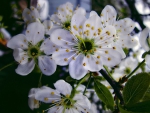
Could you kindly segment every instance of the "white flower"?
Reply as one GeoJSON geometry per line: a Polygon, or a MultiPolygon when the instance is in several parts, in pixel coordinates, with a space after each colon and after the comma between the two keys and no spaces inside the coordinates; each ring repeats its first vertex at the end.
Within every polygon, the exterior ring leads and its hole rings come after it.
{"type": "MultiPolygon", "coordinates": [[[[125,75],[127,75],[131,73],[138,65],[138,63],[137,59],[134,59],[134,58],[130,56],[131,57],[128,57],[122,61],[119,65],[119,68],[116,68],[112,76],[113,76],[114,79],[118,80],[125,75]]],[[[141,69],[139,69],[135,72],[137,73],[141,72],[141,69]]]]}
{"type": "Polygon", "coordinates": [[[39,101],[35,99],[35,94],[39,91],[43,89],[48,89],[48,87],[44,86],[40,88],[33,88],[29,91],[28,98],[29,96],[28,103],[29,106],[31,110],[32,108],[32,110],[36,108],[39,108],[40,102],[39,101]]]}
{"type": "Polygon", "coordinates": [[[68,30],[70,30],[71,19],[73,15],[73,14],[77,14],[78,13],[79,14],[86,15],[86,13],[85,9],[81,8],[82,7],[78,8],[76,9],[78,10],[73,11],[73,6],[70,2],[66,2],[68,3],[63,4],[58,7],[58,10],[56,14],[54,14],[50,17],[51,21],[55,23],[55,27],[52,29],[57,29],[62,28],[68,30]]]}
{"type": "Polygon", "coordinates": [[[147,53],[145,57],[145,60],[148,67],[150,68],[150,41],[149,30],[150,29],[146,28],[141,32],[140,37],[140,43],[143,48],[147,53]],[[148,38],[147,39],[147,37],[148,37],[148,38]]]}
{"type": "Polygon", "coordinates": [[[50,41],[48,41],[49,39],[48,37],[45,41],[44,38],[44,36],[45,30],[43,25],[37,22],[34,23],[31,23],[27,28],[25,35],[21,34],[19,34],[13,37],[7,44],[8,47],[15,50],[14,51],[13,54],[14,58],[19,64],[18,68],[16,69],[16,73],[20,74],[21,75],[27,75],[34,69],[35,65],[38,65],[43,74],[48,75],[50,75],[54,73],[56,69],[56,64],[55,62],[50,55],[57,49],[55,45],[50,41]]]}
{"type": "Polygon", "coordinates": [[[62,66],[70,64],[69,65],[69,71],[72,78],[76,79],[80,79],[85,76],[88,71],[95,72],[101,70],[104,64],[105,65],[109,67],[115,66],[115,65],[120,63],[122,57],[120,53],[114,49],[116,49],[116,46],[109,48],[108,45],[113,42],[113,36],[116,34],[115,29],[113,26],[108,26],[102,29],[99,25],[101,24],[101,20],[98,19],[100,18],[96,18],[93,16],[86,20],[85,16],[81,14],[74,14],[71,21],[71,35],[67,30],[61,29],[55,30],[51,35],[51,39],[53,43],[61,47],[58,51],[54,52],[52,56],[55,60],[57,64],[62,66]]]}
{"type": "Polygon", "coordinates": [[[80,93],[78,94],[74,94],[76,95],[72,98],[70,98],[71,93],[72,89],[71,85],[67,83],[63,80],[58,80],[54,85],[56,89],[56,90],[49,88],[50,89],[45,89],[38,91],[35,95],[35,99],[45,103],[49,103],[50,104],[50,108],[44,111],[48,111],[48,113],[79,113],[92,113],[90,112],[91,104],[87,98],[87,97],[80,93]]]}
{"type": "MultiPolygon", "coordinates": [[[[115,27],[116,33],[114,39],[114,41],[122,47],[132,48],[133,47],[136,45],[137,45],[137,40],[129,34],[133,31],[133,30],[135,26],[135,22],[134,22],[129,18],[122,19],[117,21],[116,19],[117,17],[117,13],[115,9],[113,9],[115,8],[109,5],[107,5],[102,11],[100,17],[101,19],[101,23],[103,23],[98,25],[101,26],[105,28],[106,27],[111,25],[115,27]]],[[[93,16],[97,17],[98,16],[96,12],[92,11],[90,14],[90,16],[93,16]]]]}

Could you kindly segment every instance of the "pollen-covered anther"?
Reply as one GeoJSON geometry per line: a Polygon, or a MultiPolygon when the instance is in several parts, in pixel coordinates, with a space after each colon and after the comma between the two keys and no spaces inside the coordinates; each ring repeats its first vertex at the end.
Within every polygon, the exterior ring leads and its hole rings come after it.
{"type": "Polygon", "coordinates": [[[86,66],[86,63],[83,63],[83,66],[86,66]]]}
{"type": "Polygon", "coordinates": [[[96,36],[96,33],[92,34],[95,36],[96,36]]]}
{"type": "Polygon", "coordinates": [[[98,32],[100,33],[102,31],[101,28],[98,28],[98,32]]]}
{"type": "Polygon", "coordinates": [[[112,58],[108,57],[108,61],[112,60],[110,59],[112,58]]]}
{"type": "Polygon", "coordinates": [[[64,58],[64,61],[68,61],[68,59],[66,58],[64,58]]]}
{"type": "Polygon", "coordinates": [[[82,35],[82,32],[79,32],[80,35],[82,35]]]}
{"type": "Polygon", "coordinates": [[[86,24],[86,27],[90,27],[90,24],[86,24]]]}
{"type": "Polygon", "coordinates": [[[88,56],[87,54],[87,58],[90,58],[89,54],[88,56]]]}
{"type": "Polygon", "coordinates": [[[97,56],[98,59],[100,59],[100,56],[97,56]]]}
{"type": "Polygon", "coordinates": [[[94,30],[94,26],[92,26],[91,29],[94,30]]]}
{"type": "Polygon", "coordinates": [[[46,97],[43,99],[46,101],[48,101],[48,98],[46,97]]]}
{"type": "Polygon", "coordinates": [[[110,32],[108,31],[105,32],[107,33],[105,34],[110,35],[110,32]]]}
{"type": "Polygon", "coordinates": [[[73,27],[77,32],[78,29],[76,25],[74,25],[73,27]]]}
{"type": "Polygon", "coordinates": [[[106,54],[108,54],[108,51],[105,51],[106,54]]]}
{"type": "Polygon", "coordinates": [[[113,47],[114,51],[116,48],[117,47],[113,47]]]}
{"type": "Polygon", "coordinates": [[[28,14],[30,14],[29,10],[27,13],[28,14]]]}
{"type": "Polygon", "coordinates": [[[56,93],[52,92],[49,94],[53,95],[56,93]]]}
{"type": "Polygon", "coordinates": [[[104,37],[100,37],[100,40],[104,39],[102,38],[104,37]]]}
{"type": "Polygon", "coordinates": [[[81,30],[83,28],[81,24],[79,27],[81,30]]]}
{"type": "Polygon", "coordinates": [[[55,100],[52,100],[52,103],[55,103],[55,100]]]}
{"type": "Polygon", "coordinates": [[[100,16],[103,16],[103,14],[100,14],[100,16]]]}
{"type": "Polygon", "coordinates": [[[75,57],[72,57],[72,60],[75,60],[75,57]]]}
{"type": "Polygon", "coordinates": [[[52,27],[48,26],[48,30],[49,29],[52,27]]]}
{"type": "Polygon", "coordinates": [[[26,32],[29,33],[29,31],[26,32]]]}
{"type": "Polygon", "coordinates": [[[99,61],[96,61],[96,64],[99,64],[99,61]]]}
{"type": "Polygon", "coordinates": [[[69,52],[69,49],[66,49],[66,52],[69,52]]]}
{"type": "Polygon", "coordinates": [[[58,37],[58,40],[61,40],[61,37],[58,37]]]}
{"type": "Polygon", "coordinates": [[[56,51],[60,50],[58,49],[57,47],[56,51]]]}

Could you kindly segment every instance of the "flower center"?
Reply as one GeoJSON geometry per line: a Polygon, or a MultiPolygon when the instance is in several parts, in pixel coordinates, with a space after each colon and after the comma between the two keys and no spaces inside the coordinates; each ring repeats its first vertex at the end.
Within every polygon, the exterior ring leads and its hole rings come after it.
{"type": "Polygon", "coordinates": [[[72,104],[71,100],[67,98],[67,99],[64,100],[64,105],[66,105],[68,107],[72,105],[72,104]]]}
{"type": "Polygon", "coordinates": [[[39,50],[37,47],[32,47],[28,49],[28,54],[31,58],[35,58],[35,57],[39,56],[40,51],[39,50]]]}
{"type": "Polygon", "coordinates": [[[69,20],[63,23],[63,29],[70,30],[70,24],[71,24],[69,20]]]}
{"type": "Polygon", "coordinates": [[[127,74],[130,74],[131,73],[131,69],[128,67],[126,67],[124,71],[126,75],[127,74]]]}
{"type": "Polygon", "coordinates": [[[94,54],[94,51],[96,51],[96,46],[93,39],[90,39],[87,38],[83,39],[79,39],[79,42],[77,46],[74,47],[77,48],[80,54],[81,53],[85,55],[90,54],[94,54]]]}

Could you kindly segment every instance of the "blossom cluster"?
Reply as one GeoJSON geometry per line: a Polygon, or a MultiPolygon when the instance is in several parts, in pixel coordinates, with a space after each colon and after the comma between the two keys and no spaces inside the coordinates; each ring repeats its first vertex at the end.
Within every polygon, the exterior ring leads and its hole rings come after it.
{"type": "MultiPolygon", "coordinates": [[[[139,64],[131,58],[123,59],[127,56],[124,52],[123,48],[131,48],[135,46],[138,42],[131,34],[131,33],[135,27],[135,22],[128,18],[117,20],[117,13],[114,7],[107,5],[102,11],[99,16],[94,10],[90,12],[88,17],[85,9],[81,7],[77,7],[74,11],[73,5],[69,2],[61,5],[57,8],[57,13],[50,16],[51,17],[47,20],[42,21],[39,12],[40,6],[35,7],[31,6],[30,9],[25,8],[22,14],[22,17],[26,26],[25,33],[23,34],[19,34],[13,37],[8,41],[7,46],[13,50],[13,55],[15,60],[19,64],[16,70],[15,70],[17,74],[24,76],[29,74],[35,69],[40,69],[41,73],[48,76],[53,75],[57,68],[57,65],[62,66],[68,66],[70,76],[74,79],[79,80],[85,77],[88,73],[92,73],[97,72],[104,68],[103,66],[108,66],[106,67],[111,68],[117,65],[121,65],[123,66],[115,70],[113,76],[120,75],[130,74],[133,69],[139,64]],[[123,63],[121,61],[124,59],[123,63]]],[[[32,110],[39,107],[41,102],[49,104],[50,108],[43,111],[50,113],[93,113],[90,101],[88,100],[87,96],[83,95],[83,91],[76,92],[77,88],[73,89],[71,85],[63,80],[58,80],[54,85],[56,89],[53,89],[46,86],[41,87],[37,88],[32,88],[29,93],[29,105],[32,110]]],[[[140,42],[141,44],[147,52],[145,59],[148,63],[150,59],[149,50],[149,43],[147,43],[145,34],[148,34],[148,29],[145,29],[143,34],[141,33],[142,37],[144,37],[140,42]]]]}

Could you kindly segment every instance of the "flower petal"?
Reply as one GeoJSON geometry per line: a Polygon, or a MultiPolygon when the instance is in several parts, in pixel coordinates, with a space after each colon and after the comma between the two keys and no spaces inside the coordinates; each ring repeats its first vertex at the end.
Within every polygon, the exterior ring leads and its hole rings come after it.
{"type": "Polygon", "coordinates": [[[91,11],[89,17],[94,16],[98,16],[98,15],[95,11],[91,11]]]}
{"type": "Polygon", "coordinates": [[[81,7],[77,8],[74,12],[74,14],[80,14],[85,16],[86,14],[86,10],[84,8],[81,7]]]}
{"type": "Polygon", "coordinates": [[[109,49],[100,49],[98,52],[101,60],[104,66],[105,65],[109,67],[112,67],[120,63],[122,58],[122,56],[118,51],[111,49],[107,48],[109,49]]]}
{"type": "Polygon", "coordinates": [[[71,35],[69,31],[62,29],[58,29],[54,31],[51,35],[51,41],[55,44],[64,48],[64,47],[68,48],[69,46],[69,48],[75,45],[74,39],[72,35],[71,35]]]}
{"type": "Polygon", "coordinates": [[[76,52],[74,51],[69,50],[71,49],[59,49],[59,50],[53,53],[52,57],[56,62],[56,64],[61,66],[68,65],[68,63],[72,60],[72,56],[73,58],[76,54],[76,52]]]}
{"type": "Polygon", "coordinates": [[[58,80],[54,85],[57,91],[58,91],[62,94],[66,96],[66,95],[70,95],[72,90],[72,86],[63,80],[58,80]],[[62,88],[62,86],[63,86],[63,87],[62,88]]]}
{"type": "Polygon", "coordinates": [[[57,14],[53,14],[52,16],[51,14],[50,20],[55,23],[60,23],[61,24],[62,23],[60,19],[58,18],[57,14]]]}
{"type": "Polygon", "coordinates": [[[103,21],[102,21],[105,26],[109,25],[113,25],[115,23],[116,19],[117,13],[113,6],[108,5],[106,6],[105,7],[102,11],[101,13],[101,17],[103,21]]]}
{"type": "Polygon", "coordinates": [[[46,88],[48,89],[43,89],[38,91],[35,95],[35,99],[46,103],[51,103],[56,101],[60,101],[61,97],[59,92],[53,89],[49,88],[50,89],[46,88]]]}
{"type": "Polygon", "coordinates": [[[100,59],[93,55],[86,55],[88,56],[84,57],[83,63],[87,64],[83,67],[86,67],[84,68],[92,72],[98,71],[102,68],[102,64],[100,60],[100,59]]]}
{"type": "Polygon", "coordinates": [[[26,31],[26,36],[28,41],[34,45],[35,45],[40,41],[44,39],[44,35],[45,31],[44,27],[41,23],[37,22],[36,22],[29,24],[26,31]]]}
{"type": "Polygon", "coordinates": [[[72,17],[71,22],[71,30],[74,35],[81,36],[82,38],[83,34],[83,25],[86,19],[87,18],[83,15],[81,14],[76,13],[78,14],[74,14],[72,17]],[[80,17],[80,18],[79,19],[79,17],[80,17]]]}
{"type": "Polygon", "coordinates": [[[129,18],[124,18],[126,19],[122,19],[116,22],[114,25],[116,28],[116,30],[119,32],[116,32],[120,35],[121,33],[122,35],[131,33],[135,27],[135,22],[133,21],[129,18]]]}
{"type": "Polygon", "coordinates": [[[71,77],[78,80],[84,77],[88,71],[88,69],[87,71],[84,67],[83,61],[84,57],[84,55],[80,54],[74,59],[76,60],[72,60],[69,64],[69,72],[71,77]]]}
{"type": "Polygon", "coordinates": [[[150,67],[150,55],[146,55],[145,60],[148,67],[149,69],[150,67]]]}
{"type": "Polygon", "coordinates": [[[38,10],[34,7],[32,6],[30,7],[31,11],[31,15],[33,19],[37,19],[36,18],[40,19],[40,16],[38,10]]]}
{"type": "Polygon", "coordinates": [[[26,64],[28,62],[28,58],[29,58],[26,51],[25,51],[20,48],[16,48],[18,49],[14,49],[13,55],[15,60],[19,63],[22,64],[26,64]]]}
{"type": "Polygon", "coordinates": [[[59,47],[53,43],[50,39],[51,38],[46,38],[48,39],[45,39],[40,48],[41,51],[45,51],[43,52],[47,55],[53,54],[51,53],[55,52],[58,48],[59,50],[59,47]]]}
{"type": "Polygon", "coordinates": [[[149,30],[150,29],[146,28],[141,32],[140,36],[139,41],[142,47],[147,51],[149,51],[149,47],[147,42],[148,32],[149,34],[149,30]]]}
{"type": "Polygon", "coordinates": [[[26,7],[23,11],[22,16],[23,20],[28,24],[34,21],[34,20],[31,15],[31,11],[27,8],[26,7]]]}
{"type": "Polygon", "coordinates": [[[54,60],[53,60],[51,56],[42,55],[44,56],[39,56],[38,59],[38,64],[40,69],[44,75],[48,75],[48,76],[53,74],[56,70],[56,64],[54,60]]]}
{"type": "Polygon", "coordinates": [[[19,65],[16,70],[15,70],[17,74],[22,75],[27,75],[32,72],[32,71],[34,68],[35,64],[34,60],[30,60],[32,61],[25,63],[27,64],[19,64],[19,65]]]}
{"type": "Polygon", "coordinates": [[[52,21],[48,20],[44,20],[43,24],[45,28],[45,33],[48,34],[49,34],[49,31],[50,33],[52,26],[53,28],[53,24],[52,21]]]}
{"type": "Polygon", "coordinates": [[[25,35],[21,34],[19,34],[13,37],[8,41],[7,46],[8,47],[12,49],[18,48],[27,49],[28,47],[28,43],[26,39],[25,35]]]}

